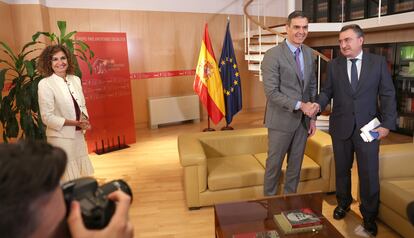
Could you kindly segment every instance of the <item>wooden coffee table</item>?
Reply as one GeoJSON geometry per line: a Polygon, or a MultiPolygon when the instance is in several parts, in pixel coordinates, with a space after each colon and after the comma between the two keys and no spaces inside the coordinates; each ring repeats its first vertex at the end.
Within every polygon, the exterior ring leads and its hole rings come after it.
{"type": "Polygon", "coordinates": [[[280,237],[288,237],[292,238],[297,237],[324,237],[328,238],[343,237],[339,232],[322,214],[322,199],[325,194],[323,193],[310,193],[308,194],[301,194],[276,196],[258,200],[220,204],[214,205],[215,219],[215,229],[216,237],[223,238],[231,238],[235,234],[272,230],[276,230],[279,234],[280,237]],[[284,235],[282,231],[273,221],[273,215],[278,214],[282,211],[301,208],[305,208],[307,207],[313,209],[316,214],[322,218],[323,229],[318,231],[284,235]]]}

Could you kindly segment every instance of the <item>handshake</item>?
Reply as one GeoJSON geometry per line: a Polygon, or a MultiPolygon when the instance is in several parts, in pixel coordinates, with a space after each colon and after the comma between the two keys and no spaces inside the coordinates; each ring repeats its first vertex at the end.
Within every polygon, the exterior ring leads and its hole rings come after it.
{"type": "Polygon", "coordinates": [[[301,111],[307,116],[313,119],[320,110],[320,108],[319,104],[315,103],[308,102],[306,103],[302,102],[300,108],[301,111]]]}

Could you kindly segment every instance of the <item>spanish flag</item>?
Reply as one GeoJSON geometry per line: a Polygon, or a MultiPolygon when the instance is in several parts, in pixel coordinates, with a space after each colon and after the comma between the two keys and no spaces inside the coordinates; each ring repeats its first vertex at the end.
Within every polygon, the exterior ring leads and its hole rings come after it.
{"type": "Polygon", "coordinates": [[[206,108],[209,116],[212,120],[214,124],[218,124],[225,114],[225,107],[224,100],[222,83],[217,63],[216,62],[215,57],[211,43],[208,32],[208,27],[206,23],[205,28],[204,37],[201,46],[196,72],[194,83],[193,87],[195,92],[199,95],[200,100],[206,108]]]}

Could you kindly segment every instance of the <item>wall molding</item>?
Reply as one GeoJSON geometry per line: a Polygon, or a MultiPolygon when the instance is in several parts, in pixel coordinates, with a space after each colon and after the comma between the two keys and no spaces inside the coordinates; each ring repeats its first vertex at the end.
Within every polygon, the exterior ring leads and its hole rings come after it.
{"type": "MultiPolygon", "coordinates": [[[[39,4],[53,8],[69,8],[92,9],[128,10],[152,11],[173,12],[209,13],[214,14],[224,14],[243,15],[243,0],[211,0],[207,1],[203,0],[178,0],[174,1],[168,0],[155,0],[147,1],[125,0],[120,0],[116,1],[112,0],[60,0],[0,0],[0,2],[4,2],[8,4],[39,4]]],[[[286,1],[282,0],[261,0],[256,3],[260,3],[264,6],[261,14],[273,17],[287,17],[287,12],[286,1]]],[[[256,15],[254,11],[258,11],[253,8],[253,15],[256,15]]]]}

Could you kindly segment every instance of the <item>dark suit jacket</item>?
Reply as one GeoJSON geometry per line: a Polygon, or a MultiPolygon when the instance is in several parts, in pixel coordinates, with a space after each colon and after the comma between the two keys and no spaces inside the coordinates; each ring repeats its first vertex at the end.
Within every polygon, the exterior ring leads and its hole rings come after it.
{"type": "MultiPolygon", "coordinates": [[[[285,41],[280,44],[272,48],[266,52],[261,66],[264,88],[267,99],[265,118],[265,127],[287,132],[291,132],[297,129],[303,116],[302,110],[294,110],[297,101],[304,101],[302,102],[314,101],[317,94],[315,72],[315,63],[312,49],[303,44],[302,48],[304,60],[304,79],[301,81],[294,57],[285,41]]],[[[305,122],[309,123],[309,117],[305,122]]]]}
{"type": "Polygon", "coordinates": [[[395,89],[384,57],[365,52],[364,51],[363,55],[360,75],[356,92],[353,92],[347,73],[347,65],[346,58],[342,56],[336,58],[328,64],[327,80],[325,85],[318,97],[317,101],[323,110],[333,97],[333,104],[332,113],[330,117],[330,126],[329,130],[332,137],[336,137],[340,139],[346,139],[350,137],[353,131],[355,124],[358,130],[374,118],[377,117],[381,122],[381,126],[392,130],[395,129],[397,113],[396,106],[395,89]]]}

